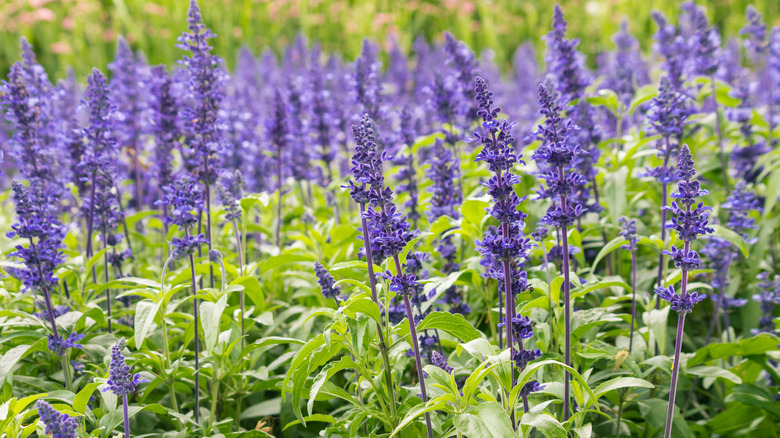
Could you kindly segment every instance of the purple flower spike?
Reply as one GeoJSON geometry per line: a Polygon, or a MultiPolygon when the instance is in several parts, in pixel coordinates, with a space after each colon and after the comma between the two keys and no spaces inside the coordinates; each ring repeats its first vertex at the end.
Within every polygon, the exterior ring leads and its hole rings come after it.
{"type": "Polygon", "coordinates": [[[443,370],[447,373],[451,373],[453,370],[453,368],[449,366],[447,361],[445,357],[437,351],[431,351],[431,364],[443,370]]]}
{"type": "Polygon", "coordinates": [[[48,342],[49,350],[59,356],[64,356],[68,349],[73,348],[83,348],[83,346],[77,342],[85,337],[85,335],[73,332],[67,339],[65,339],[51,335],[48,336],[48,342]]]}
{"type": "Polygon", "coordinates": [[[671,309],[680,313],[689,313],[693,310],[694,305],[706,298],[706,295],[693,292],[684,296],[678,295],[675,291],[674,286],[669,286],[666,288],[656,288],[656,293],[663,299],[671,303],[671,309]]]}
{"type": "Polygon", "coordinates": [[[55,438],[77,438],[78,419],[56,410],[48,403],[42,400],[37,400],[36,405],[40,421],[44,424],[45,433],[55,438]]]}
{"type": "Polygon", "coordinates": [[[316,276],[319,284],[322,290],[322,294],[325,298],[334,299],[338,302],[338,297],[342,290],[337,286],[335,286],[335,281],[333,277],[322,265],[319,261],[315,261],[314,267],[316,276]]]}
{"type": "Polygon", "coordinates": [[[112,350],[109,374],[109,378],[106,383],[108,386],[102,390],[105,392],[110,391],[117,396],[124,396],[133,393],[140,383],[148,382],[148,380],[141,378],[140,374],[132,374],[131,369],[126,363],[125,358],[122,352],[126,345],[126,341],[122,338],[116,344],[112,346],[112,350]]]}

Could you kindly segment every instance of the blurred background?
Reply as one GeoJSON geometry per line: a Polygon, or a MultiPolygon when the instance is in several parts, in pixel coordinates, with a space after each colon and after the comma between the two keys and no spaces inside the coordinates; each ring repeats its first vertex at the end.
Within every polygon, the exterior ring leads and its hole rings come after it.
{"type": "MultiPolygon", "coordinates": [[[[386,49],[394,39],[407,51],[416,36],[422,35],[429,40],[439,40],[447,29],[478,52],[490,48],[499,64],[508,65],[516,47],[526,41],[542,46],[541,37],[550,29],[553,2],[541,0],[199,0],[205,21],[219,36],[212,43],[231,69],[238,48],[245,44],[257,54],[267,47],[277,51],[287,45],[301,32],[309,39],[319,41],[326,52],[339,51],[350,61],[359,53],[362,37],[372,38],[386,49]]],[[[175,47],[177,37],[185,30],[188,0],[0,0],[0,73],[5,77],[11,64],[19,57],[19,37],[26,36],[52,79],[64,77],[67,66],[73,66],[81,78],[94,66],[103,69],[113,59],[117,35],[124,35],[134,49],[143,50],[150,63],[174,63],[184,53],[175,47]]],[[[649,14],[658,9],[674,21],[680,0],[561,0],[569,25],[569,35],[579,37],[582,41],[580,49],[589,56],[590,63],[599,52],[614,47],[611,39],[623,18],[629,18],[631,32],[638,38],[646,51],[652,43],[651,37],[656,29],[649,14]]],[[[780,12],[780,0],[713,0],[696,2],[707,7],[710,18],[727,37],[734,36],[743,25],[746,5],[752,3],[764,14],[765,21],[777,25],[780,12]]]]}

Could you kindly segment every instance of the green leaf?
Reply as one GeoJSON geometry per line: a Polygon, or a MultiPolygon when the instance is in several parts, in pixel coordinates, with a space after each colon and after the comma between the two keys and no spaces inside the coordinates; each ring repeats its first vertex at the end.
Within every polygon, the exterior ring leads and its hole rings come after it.
{"type": "Polygon", "coordinates": [[[102,383],[97,382],[93,382],[88,384],[81,390],[75,395],[74,400],[72,406],[74,410],[78,413],[82,414],[86,414],[88,403],[90,398],[94,392],[102,383]]]}
{"type": "Polygon", "coordinates": [[[667,327],[667,322],[670,309],[670,305],[659,309],[653,309],[643,313],[643,319],[645,324],[653,335],[659,348],[659,352],[663,355],[666,351],[667,327]]]}
{"type": "Polygon", "coordinates": [[[485,209],[489,206],[489,202],[478,199],[466,199],[462,205],[460,211],[464,218],[471,223],[479,226],[482,222],[483,218],[485,218],[485,209]]]}
{"type": "Polygon", "coordinates": [[[160,306],[159,302],[156,303],[149,300],[142,300],[136,304],[134,325],[135,329],[134,339],[136,349],[140,349],[150,329],[152,329],[155,325],[155,321],[154,321],[160,306]]]}
{"type": "Polygon", "coordinates": [[[390,436],[389,438],[396,436],[400,432],[408,425],[427,412],[446,409],[451,399],[451,395],[447,394],[446,395],[437,397],[429,401],[425,404],[419,404],[410,409],[403,419],[398,425],[390,436]]]}
{"type": "Polygon", "coordinates": [[[605,89],[601,89],[596,92],[595,96],[586,96],[585,100],[595,106],[600,106],[605,108],[613,115],[617,116],[620,104],[617,94],[613,90],[605,89]]]}
{"type": "Polygon", "coordinates": [[[24,357],[34,352],[42,350],[47,341],[45,337],[41,337],[35,343],[28,345],[19,345],[8,350],[0,359],[0,386],[4,383],[9,376],[14,366],[24,357]]]}
{"type": "Polygon", "coordinates": [[[605,176],[606,184],[605,190],[606,192],[607,205],[611,219],[614,225],[618,225],[618,220],[621,215],[625,214],[626,204],[626,182],[629,172],[627,166],[621,166],[619,169],[605,176]]]}
{"type": "MultiPolygon", "coordinates": [[[[641,414],[641,418],[657,429],[661,429],[665,426],[668,405],[668,401],[655,398],[646,400],[638,401],[639,409],[641,414]]],[[[690,429],[685,419],[679,412],[679,408],[675,408],[673,417],[672,432],[671,436],[678,438],[694,438],[693,432],[690,429]]]]}
{"type": "Polygon", "coordinates": [[[777,350],[778,338],[767,333],[762,333],[750,338],[741,340],[736,343],[728,343],[710,344],[699,349],[693,357],[688,360],[687,367],[693,367],[696,365],[710,361],[735,356],[744,356],[742,357],[763,355],[767,352],[777,350]]]}
{"type": "Polygon", "coordinates": [[[593,263],[591,267],[591,275],[595,275],[595,271],[597,267],[599,262],[608,254],[618,248],[622,245],[627,242],[626,239],[621,236],[619,236],[610,241],[607,245],[603,246],[596,256],[593,263]]]}
{"type": "Polygon", "coordinates": [[[280,266],[301,262],[310,262],[316,260],[314,256],[306,254],[281,254],[276,256],[271,257],[259,265],[259,272],[262,274],[280,266]]]}
{"type": "Polygon", "coordinates": [[[698,366],[700,367],[688,368],[686,373],[697,376],[721,378],[732,382],[736,384],[741,384],[742,382],[741,378],[729,371],[725,369],[719,367],[713,366],[698,366]]]}
{"type": "Polygon", "coordinates": [[[227,305],[227,295],[222,295],[216,303],[214,303],[207,301],[202,301],[200,305],[200,318],[204,335],[204,342],[207,350],[212,351],[216,344],[219,333],[220,323],[220,319],[227,305]]]}
{"type": "Polygon", "coordinates": [[[262,193],[258,194],[254,194],[246,195],[241,199],[240,203],[241,207],[244,212],[248,212],[251,208],[258,204],[262,205],[263,207],[267,207],[269,204],[269,197],[267,193],[262,193]]]}
{"type": "Polygon", "coordinates": [[[596,387],[593,392],[595,392],[597,399],[611,391],[622,388],[654,388],[653,384],[645,380],[633,377],[619,377],[605,382],[596,387]]]}
{"type": "Polygon", "coordinates": [[[528,420],[524,414],[522,418],[522,424],[530,426],[542,433],[545,437],[552,438],[566,438],[566,430],[558,420],[546,413],[531,413],[527,414],[528,420]]]}
{"type": "MultiPolygon", "coordinates": [[[[483,337],[482,333],[476,329],[460,314],[452,314],[448,312],[434,312],[424,317],[426,318],[417,325],[417,333],[427,329],[437,329],[447,333],[459,339],[464,342],[468,342],[483,337]]],[[[404,337],[408,337],[410,333],[407,321],[403,322],[398,329],[398,335],[404,337]]]]}
{"type": "Polygon", "coordinates": [[[261,313],[265,308],[265,299],[263,290],[256,276],[242,276],[232,281],[229,285],[240,285],[244,287],[244,293],[254,304],[261,313]]]}
{"type": "Polygon", "coordinates": [[[658,87],[652,84],[644,86],[635,91],[634,97],[630,103],[628,110],[629,114],[633,114],[637,107],[650,100],[655,97],[658,93],[658,87]]]}
{"type": "Polygon", "coordinates": [[[740,250],[745,258],[748,258],[749,254],[749,250],[747,244],[744,240],[742,236],[731,230],[727,228],[723,227],[719,225],[710,225],[714,230],[713,235],[717,237],[721,238],[727,241],[732,244],[740,250]]]}
{"type": "Polygon", "coordinates": [[[453,424],[460,433],[469,438],[482,438],[505,437],[517,436],[513,429],[511,420],[506,410],[498,402],[482,402],[473,409],[465,413],[457,415],[453,420],[453,424]]]}
{"type": "Polygon", "coordinates": [[[364,297],[364,298],[355,299],[350,301],[342,308],[342,312],[350,312],[353,314],[358,312],[366,315],[378,323],[381,323],[380,319],[381,313],[379,307],[373,302],[371,298],[364,297]]]}
{"type": "MultiPolygon", "coordinates": [[[[320,414],[314,414],[308,416],[304,418],[305,422],[323,422],[332,424],[336,422],[336,418],[330,415],[320,414]]],[[[286,430],[291,427],[298,424],[302,424],[302,422],[298,420],[294,420],[285,425],[282,431],[286,430]]]]}

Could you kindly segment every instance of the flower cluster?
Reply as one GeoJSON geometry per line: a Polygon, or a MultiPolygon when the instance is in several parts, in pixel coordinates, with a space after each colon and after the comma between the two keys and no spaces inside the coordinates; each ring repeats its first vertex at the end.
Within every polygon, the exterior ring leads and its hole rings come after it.
{"type": "Polygon", "coordinates": [[[760,201],[752,190],[749,190],[745,181],[740,180],[736,185],[734,189],[728,197],[726,202],[721,206],[729,211],[728,221],[727,224],[729,228],[738,233],[747,241],[754,243],[748,237],[748,232],[752,229],[758,228],[754,218],[750,217],[751,212],[763,212],[760,201]]]}
{"type": "Polygon", "coordinates": [[[761,281],[758,285],[760,293],[753,295],[753,299],[759,304],[762,314],[759,320],[759,328],[752,330],[753,334],[757,334],[762,332],[771,333],[776,333],[773,312],[775,306],[780,304],[780,276],[776,275],[771,278],[768,272],[762,272],[756,278],[761,281]]]}
{"type": "Polygon", "coordinates": [[[25,292],[32,289],[48,295],[52,291],[56,290],[59,280],[54,274],[54,269],[63,262],[62,241],[67,231],[57,220],[53,206],[51,195],[43,191],[38,182],[28,187],[17,181],[13,181],[12,186],[14,200],[19,221],[11,226],[12,230],[7,233],[7,237],[11,238],[16,237],[31,242],[28,246],[16,245],[15,250],[8,256],[21,258],[24,264],[22,268],[9,268],[9,272],[23,283],[25,292]]]}
{"type": "Polygon", "coordinates": [[[628,243],[620,247],[623,249],[629,251],[637,251],[637,237],[636,220],[633,219],[629,220],[626,216],[622,216],[618,219],[622,227],[620,234],[628,243]]]}
{"type": "Polygon", "coordinates": [[[545,59],[550,73],[553,77],[563,103],[567,103],[580,98],[590,81],[587,76],[584,57],[577,49],[579,39],[566,39],[566,33],[567,23],[564,17],[563,12],[559,5],[555,5],[553,18],[552,29],[544,39],[548,48],[548,52],[545,59]]]}
{"type": "Polygon", "coordinates": [[[669,23],[665,16],[659,12],[654,11],[651,16],[656,23],[658,30],[653,37],[656,42],[653,48],[664,58],[664,69],[673,88],[678,91],[682,91],[685,79],[684,74],[685,58],[687,51],[687,41],[681,36],[677,34],[677,30],[674,25],[669,23]]]}
{"type": "Polygon", "coordinates": [[[426,172],[432,183],[428,190],[431,194],[430,207],[427,213],[429,221],[433,222],[441,216],[448,216],[454,219],[459,217],[458,208],[462,201],[462,194],[457,183],[459,176],[459,166],[451,150],[445,147],[443,140],[436,138],[427,162],[431,165],[426,172]]]}
{"type": "Polygon", "coordinates": [[[666,288],[656,288],[656,292],[659,296],[661,298],[671,303],[671,309],[680,313],[690,313],[692,310],[695,304],[705,299],[706,295],[695,292],[683,294],[676,294],[674,286],[671,285],[666,288]]]}
{"type": "Polygon", "coordinates": [[[355,102],[360,106],[362,112],[367,114],[373,120],[378,121],[383,118],[382,107],[383,90],[381,74],[381,63],[378,59],[377,49],[368,39],[364,39],[360,56],[356,59],[354,75],[351,77],[355,102]]]}
{"type": "Polygon", "coordinates": [[[449,366],[446,358],[439,352],[434,350],[430,353],[431,361],[431,365],[435,366],[443,370],[447,373],[451,373],[453,370],[453,368],[449,366]]]}
{"type": "Polygon", "coordinates": [[[242,215],[240,201],[243,196],[243,176],[239,169],[232,172],[227,170],[220,171],[217,188],[217,195],[220,202],[224,207],[226,213],[224,217],[226,222],[230,222],[240,220],[242,215]]]}
{"type": "MultiPolygon", "coordinates": [[[[679,237],[684,243],[684,249],[672,246],[671,252],[664,250],[664,254],[670,255],[676,266],[683,271],[682,275],[686,277],[690,271],[699,267],[701,263],[700,255],[694,250],[690,248],[690,242],[696,239],[700,235],[714,233],[713,229],[707,226],[710,208],[705,206],[700,202],[696,205],[696,198],[707,194],[707,190],[701,189],[699,181],[691,180],[695,175],[695,170],[693,158],[687,145],[682,145],[678,161],[677,177],[679,178],[678,191],[672,194],[672,198],[678,200],[672,202],[670,207],[661,207],[671,211],[675,215],[665,227],[675,229],[679,237]]],[[[707,296],[695,292],[689,294],[684,287],[680,295],[676,294],[673,285],[666,288],[656,288],[656,293],[662,298],[670,302],[673,310],[682,313],[689,313],[695,304],[707,296]]]]}
{"type": "Polygon", "coordinates": [[[453,79],[458,96],[457,100],[461,113],[470,118],[474,115],[476,110],[475,103],[475,93],[471,84],[477,73],[478,64],[474,54],[466,44],[458,40],[450,32],[445,32],[444,50],[446,54],[446,62],[452,71],[451,76],[453,79]]]}
{"type": "Polygon", "coordinates": [[[147,131],[155,138],[154,158],[152,167],[154,177],[159,188],[173,183],[173,150],[177,147],[181,131],[177,120],[179,109],[172,88],[174,84],[165,66],[157,66],[151,70],[151,101],[148,108],[150,121],[147,131]]]}
{"type": "Polygon", "coordinates": [[[40,420],[45,426],[45,433],[55,438],[77,438],[78,418],[69,416],[54,409],[50,404],[43,400],[38,400],[35,405],[38,410],[38,415],[40,420]]]}
{"type": "Polygon", "coordinates": [[[370,204],[374,206],[381,206],[389,202],[392,198],[392,190],[384,186],[384,177],[382,169],[382,164],[387,157],[384,152],[380,153],[376,141],[376,135],[372,121],[366,113],[359,124],[352,127],[352,131],[356,144],[355,151],[351,158],[352,164],[350,171],[353,177],[344,188],[350,188],[350,194],[355,202],[359,204],[370,204]]]}
{"type": "Polygon", "coordinates": [[[677,231],[680,239],[685,242],[691,242],[701,235],[713,233],[713,229],[708,227],[708,218],[711,208],[704,206],[702,202],[696,203],[696,198],[708,194],[707,189],[702,189],[699,181],[691,179],[695,176],[695,169],[692,155],[687,145],[683,145],[679,154],[677,174],[678,180],[678,191],[670,195],[677,201],[672,201],[670,207],[662,207],[676,215],[666,226],[677,231]]]}
{"type": "Polygon", "coordinates": [[[69,335],[67,339],[62,338],[58,335],[48,335],[48,344],[49,350],[59,356],[64,356],[68,349],[73,348],[84,348],[78,342],[85,337],[85,335],[74,332],[69,335]]]}
{"type": "Polygon", "coordinates": [[[197,215],[204,207],[204,203],[201,191],[200,185],[187,175],[183,175],[173,183],[162,187],[163,193],[163,197],[154,204],[159,205],[171,206],[172,210],[169,215],[163,218],[164,222],[170,225],[175,225],[187,229],[197,223],[197,215]]]}
{"type": "Polygon", "coordinates": [[[714,74],[718,70],[719,54],[721,43],[720,35],[710,24],[703,7],[699,6],[693,1],[687,1],[680,8],[687,13],[691,32],[688,42],[688,52],[690,56],[689,62],[691,62],[690,68],[693,73],[704,76],[709,76],[714,74]]]}
{"type": "Polygon", "coordinates": [[[561,107],[556,98],[554,92],[550,92],[545,85],[539,84],[539,103],[541,111],[545,118],[544,125],[540,125],[534,135],[541,137],[542,142],[532,156],[542,170],[541,176],[545,181],[545,186],[537,190],[540,199],[548,198],[554,201],[561,201],[552,204],[540,222],[546,224],[561,228],[566,228],[574,223],[576,219],[585,213],[583,206],[577,203],[566,202],[566,197],[573,193],[576,187],[587,184],[587,180],[577,172],[566,170],[579,148],[570,146],[567,141],[567,133],[575,128],[570,120],[564,120],[561,115],[561,107]]]}
{"type": "Polygon", "coordinates": [[[204,234],[192,235],[189,230],[198,220],[196,216],[205,206],[199,185],[188,175],[183,175],[172,184],[163,187],[163,197],[154,204],[172,207],[171,213],[163,218],[163,222],[170,225],[176,225],[184,229],[184,236],[180,238],[176,237],[171,239],[172,255],[175,259],[181,259],[194,254],[201,245],[208,244],[208,240],[204,234]]]}
{"type": "Polygon", "coordinates": [[[149,381],[141,378],[140,374],[132,375],[130,366],[127,365],[122,351],[126,345],[123,337],[117,343],[112,346],[112,350],[109,373],[109,378],[106,383],[108,385],[102,390],[103,392],[110,391],[115,395],[120,397],[133,393],[139,384],[145,382],[149,381]]]}
{"type": "Polygon", "coordinates": [[[337,301],[342,290],[337,286],[336,287],[334,278],[323,266],[319,261],[315,261],[314,268],[316,277],[321,288],[322,295],[327,299],[334,299],[337,301]]]}
{"type": "MultiPolygon", "coordinates": [[[[217,36],[203,23],[200,10],[196,0],[191,0],[188,11],[187,26],[188,31],[178,38],[178,48],[191,52],[191,56],[184,56],[180,62],[186,67],[187,74],[186,99],[182,109],[181,119],[190,135],[188,146],[194,150],[195,156],[201,159],[211,157],[221,149],[220,141],[217,128],[218,110],[223,97],[223,84],[226,79],[226,73],[221,69],[222,60],[217,56],[210,53],[212,47],[208,45],[208,40],[217,36]]],[[[214,175],[202,175],[205,181],[210,181],[214,175]]]]}

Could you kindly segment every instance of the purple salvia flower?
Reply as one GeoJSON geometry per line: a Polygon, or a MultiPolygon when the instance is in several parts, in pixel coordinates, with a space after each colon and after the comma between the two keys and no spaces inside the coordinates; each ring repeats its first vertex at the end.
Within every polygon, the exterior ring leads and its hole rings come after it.
{"type": "Polygon", "coordinates": [[[681,292],[678,296],[673,286],[663,287],[657,287],[656,292],[660,298],[670,302],[672,310],[678,311],[678,324],[675,345],[675,353],[664,437],[670,438],[672,428],[674,405],[676,394],[685,319],[686,314],[691,312],[695,304],[706,298],[706,295],[688,292],[688,277],[690,271],[700,266],[701,262],[699,255],[696,251],[691,249],[691,241],[696,240],[699,235],[712,234],[714,230],[708,227],[708,215],[711,210],[700,202],[696,205],[696,198],[707,194],[707,190],[701,189],[699,181],[693,180],[695,170],[693,158],[687,145],[683,145],[680,152],[677,171],[678,183],[678,191],[672,194],[673,201],[670,207],[661,207],[673,212],[674,216],[670,222],[663,226],[676,230],[679,238],[684,242],[683,250],[672,245],[672,252],[664,251],[664,253],[671,256],[676,266],[682,270],[681,292]]]}
{"type": "Polygon", "coordinates": [[[687,45],[685,40],[681,36],[677,35],[677,30],[675,26],[669,23],[664,15],[656,11],[652,11],[652,17],[658,27],[658,30],[653,37],[655,41],[654,50],[664,58],[664,69],[673,89],[679,92],[683,91],[683,84],[685,80],[684,71],[685,58],[687,54],[687,45]]]}
{"type": "Polygon", "coordinates": [[[148,67],[144,64],[141,57],[135,55],[124,38],[119,36],[117,44],[117,52],[114,61],[108,65],[113,74],[109,87],[111,101],[120,116],[115,119],[113,132],[121,149],[128,151],[131,167],[129,173],[130,178],[134,180],[134,207],[140,210],[143,203],[142,170],[139,163],[143,152],[142,134],[144,129],[144,115],[148,101],[144,99],[142,90],[146,89],[149,85],[148,67]]]}
{"type": "MultiPolygon", "coordinates": [[[[422,367],[422,363],[410,296],[421,287],[416,276],[410,273],[404,274],[399,255],[406,245],[414,237],[415,232],[410,231],[410,225],[392,202],[392,189],[384,186],[384,178],[382,172],[382,164],[386,157],[386,152],[378,153],[373,123],[367,113],[363,115],[360,125],[353,125],[353,134],[356,144],[355,153],[352,158],[353,165],[351,171],[354,178],[343,188],[348,188],[352,197],[361,207],[362,231],[373,301],[378,305],[373,267],[373,263],[379,263],[386,258],[393,258],[397,270],[394,275],[389,272],[381,275],[390,282],[389,290],[402,297],[410,330],[412,345],[423,404],[428,401],[422,367]],[[370,207],[365,209],[370,202],[370,207]]],[[[426,428],[428,438],[433,438],[433,433],[429,413],[425,413],[426,428]]],[[[384,338],[380,338],[385,369],[389,367],[384,338]]]]}
{"type": "MultiPolygon", "coordinates": [[[[570,202],[568,198],[577,186],[587,184],[586,179],[575,171],[566,171],[578,150],[576,146],[572,148],[568,141],[568,134],[574,128],[570,120],[564,120],[561,116],[561,107],[554,93],[550,92],[544,85],[539,84],[539,105],[545,118],[544,124],[534,134],[541,137],[542,143],[533,155],[540,169],[546,169],[541,175],[546,184],[538,191],[540,199],[549,198],[553,201],[540,223],[557,227],[562,240],[563,272],[565,326],[565,363],[571,366],[571,299],[570,294],[568,229],[585,211],[582,205],[570,202]]],[[[564,383],[564,421],[569,418],[569,396],[570,374],[566,371],[564,383]]]]}
{"type": "MultiPolygon", "coordinates": [[[[209,39],[216,37],[206,26],[203,22],[200,10],[195,0],[191,0],[188,13],[187,26],[188,31],[178,38],[178,48],[191,52],[191,56],[186,56],[179,62],[186,67],[187,75],[187,96],[186,103],[182,109],[182,121],[192,136],[190,146],[198,158],[211,158],[219,151],[221,146],[218,135],[217,126],[218,107],[223,97],[223,85],[226,75],[221,68],[222,60],[218,57],[210,53],[212,48],[208,43],[209,39]]],[[[210,170],[201,178],[207,181],[214,169],[210,170]]]]}
{"type": "Polygon", "coordinates": [[[316,277],[321,288],[322,295],[327,299],[333,299],[337,301],[337,306],[339,302],[339,296],[341,293],[341,289],[337,286],[335,286],[335,280],[331,274],[327,271],[319,261],[315,261],[314,268],[316,277]]]}
{"type": "Polygon", "coordinates": [[[548,65],[548,70],[555,83],[563,104],[582,97],[585,87],[590,83],[584,64],[584,57],[577,49],[579,39],[566,39],[567,22],[559,5],[555,5],[552,29],[544,39],[548,49],[545,59],[548,65]]]}
{"type": "Polygon", "coordinates": [[[163,197],[154,204],[170,207],[170,215],[163,217],[163,222],[169,225],[175,225],[184,230],[184,238],[173,238],[170,243],[173,248],[172,256],[176,259],[182,259],[193,255],[202,244],[208,243],[205,234],[194,235],[190,234],[191,228],[198,222],[197,213],[203,209],[204,203],[202,193],[199,185],[189,175],[184,175],[170,185],[162,187],[163,197]]]}
{"type": "Polygon", "coordinates": [[[476,94],[472,85],[477,73],[478,63],[473,52],[464,42],[457,40],[450,32],[445,32],[444,52],[446,53],[446,61],[452,71],[460,95],[460,99],[463,103],[457,107],[463,108],[463,113],[468,119],[472,119],[477,112],[476,100],[476,94]]]}
{"type": "Polygon", "coordinates": [[[620,234],[628,243],[621,246],[622,249],[630,252],[632,263],[632,307],[630,331],[629,342],[629,352],[632,351],[636,311],[636,262],[637,240],[636,220],[633,219],[629,220],[626,216],[622,216],[618,219],[622,227],[620,234]]]}
{"type": "Polygon", "coordinates": [[[445,147],[443,140],[436,138],[427,162],[429,167],[426,173],[432,184],[428,190],[431,194],[430,207],[427,213],[428,218],[431,223],[440,217],[445,215],[455,219],[459,218],[458,209],[462,201],[463,196],[458,185],[459,175],[459,166],[451,150],[445,147]]]}
{"type": "Polygon", "coordinates": [[[744,27],[740,30],[739,34],[747,36],[744,43],[747,50],[755,54],[760,54],[765,53],[768,47],[767,36],[767,27],[763,20],[762,14],[756,9],[754,5],[749,4],[746,9],[746,14],[747,22],[744,27]]]}
{"type": "MultiPolygon", "coordinates": [[[[210,53],[212,48],[207,41],[216,36],[204,23],[196,0],[191,0],[187,16],[188,31],[178,38],[178,48],[191,52],[191,56],[186,56],[179,62],[186,67],[188,81],[186,102],[182,109],[182,115],[185,127],[188,132],[188,145],[194,152],[194,160],[202,163],[199,176],[205,187],[204,196],[205,200],[206,234],[208,249],[212,250],[211,203],[210,186],[216,177],[220,150],[222,149],[219,127],[219,106],[224,97],[223,89],[227,74],[221,68],[222,60],[217,56],[210,53]]],[[[210,285],[214,287],[214,276],[211,270],[210,285]]]]}
{"type": "Polygon", "coordinates": [[[45,425],[44,431],[48,435],[50,435],[54,438],[75,438],[78,436],[77,432],[78,426],[78,419],[56,410],[48,403],[43,400],[38,400],[35,405],[38,411],[39,420],[45,425]]]}
{"type": "Polygon", "coordinates": [[[435,350],[431,352],[431,365],[439,368],[443,370],[447,373],[451,373],[453,370],[453,368],[449,366],[446,358],[439,352],[435,350]]]}
{"type": "MultiPolygon", "coordinates": [[[[515,320],[526,321],[523,317],[515,315],[515,296],[527,288],[526,276],[521,267],[531,247],[530,240],[523,235],[527,215],[519,209],[519,204],[525,199],[517,196],[513,186],[521,181],[512,171],[516,163],[524,163],[511,131],[515,123],[505,120],[497,121],[500,109],[493,106],[493,95],[482,78],[478,77],[474,80],[478,110],[477,114],[482,119],[481,130],[474,133],[474,139],[483,145],[475,161],[485,161],[489,169],[494,175],[483,183],[493,200],[493,206],[486,211],[500,223],[500,230],[486,234],[482,241],[477,241],[477,248],[483,256],[502,263],[487,270],[486,276],[503,280],[505,309],[506,320],[512,323],[506,327],[506,346],[522,371],[528,361],[517,359],[523,357],[532,360],[542,355],[530,350],[524,350],[522,335],[517,337],[517,351],[513,340],[515,320]],[[521,291],[513,286],[521,284],[521,291]]],[[[527,397],[524,401],[524,410],[528,411],[527,397]]],[[[514,379],[514,367],[511,373],[514,379]]]]}
{"type": "Polygon", "coordinates": [[[333,73],[326,71],[320,64],[320,52],[318,48],[313,48],[307,77],[311,87],[311,128],[315,143],[317,158],[323,162],[327,178],[323,185],[329,184],[334,178],[333,163],[336,159],[338,151],[336,141],[336,135],[339,131],[338,120],[339,114],[335,108],[331,92],[327,87],[333,73]]]}
{"type": "Polygon", "coordinates": [[[220,173],[217,182],[217,196],[226,213],[224,217],[226,222],[240,221],[242,214],[240,202],[243,196],[243,189],[244,185],[242,173],[239,170],[231,171],[224,169],[220,173]]]}
{"type": "Polygon", "coordinates": [[[103,392],[111,391],[115,396],[125,396],[134,392],[139,384],[144,382],[148,382],[148,380],[141,378],[140,374],[132,374],[131,369],[126,363],[125,357],[121,351],[127,346],[123,337],[117,343],[112,346],[112,350],[109,373],[109,378],[103,392]]]}
{"type": "Polygon", "coordinates": [[[727,202],[721,206],[729,211],[727,226],[734,231],[741,235],[748,243],[753,243],[757,240],[751,240],[748,236],[748,232],[752,229],[757,229],[758,227],[755,222],[755,219],[750,217],[752,212],[762,213],[763,209],[761,203],[753,191],[748,189],[745,181],[739,181],[727,199],[727,202]]]}
{"type": "Polygon", "coordinates": [[[419,197],[417,182],[417,171],[415,165],[415,155],[412,149],[417,135],[416,124],[416,120],[409,106],[405,106],[401,113],[400,134],[400,138],[403,144],[406,148],[407,153],[403,155],[398,155],[395,161],[402,166],[394,177],[402,183],[398,186],[398,191],[408,193],[409,199],[403,205],[409,210],[407,217],[413,224],[416,228],[417,222],[421,216],[420,212],[418,211],[419,197]]]}
{"type": "Polygon", "coordinates": [[[692,0],[684,3],[681,7],[690,27],[687,31],[690,32],[688,43],[688,48],[690,68],[691,72],[695,74],[709,77],[718,70],[719,54],[721,43],[720,35],[710,24],[703,7],[696,5],[692,0]]]}
{"type": "Polygon", "coordinates": [[[650,82],[646,64],[642,59],[638,42],[628,30],[628,21],[624,19],[621,23],[619,32],[613,36],[613,42],[617,45],[617,50],[613,58],[609,64],[607,71],[605,86],[610,89],[616,92],[624,105],[628,104],[633,96],[635,91],[635,87],[644,85],[650,82]]]}
{"type": "Polygon", "coordinates": [[[107,387],[102,390],[104,392],[111,391],[115,396],[122,397],[124,414],[124,429],[126,437],[130,437],[129,419],[128,410],[128,395],[134,392],[139,384],[149,381],[141,378],[140,374],[131,374],[131,368],[127,365],[122,351],[126,346],[124,338],[121,338],[116,344],[112,346],[112,350],[109,373],[109,378],[106,383],[107,387]]]}
{"type": "Polygon", "coordinates": [[[287,157],[290,155],[289,146],[289,133],[287,111],[287,105],[282,91],[276,88],[274,96],[272,113],[266,122],[266,135],[268,138],[271,150],[275,158],[276,182],[278,193],[277,218],[276,236],[277,246],[281,247],[281,225],[283,220],[282,215],[282,199],[284,180],[288,163],[287,157]]]}
{"type": "Polygon", "coordinates": [[[351,75],[351,82],[353,94],[353,100],[359,107],[361,113],[367,113],[370,118],[378,122],[384,118],[383,109],[383,91],[381,71],[381,63],[378,59],[377,52],[377,48],[368,40],[364,38],[360,56],[355,60],[354,71],[351,75]]]}
{"type": "Polygon", "coordinates": [[[780,304],[780,276],[776,275],[772,278],[768,272],[763,272],[756,277],[761,281],[758,285],[760,293],[753,295],[753,299],[759,303],[762,315],[759,321],[759,328],[751,330],[752,334],[767,333],[776,333],[773,312],[775,306],[780,304]]]}
{"type": "Polygon", "coordinates": [[[3,81],[0,102],[4,111],[6,120],[13,124],[14,132],[10,140],[10,147],[11,155],[18,160],[19,172],[23,177],[31,180],[36,179],[48,185],[54,181],[53,157],[49,148],[41,137],[41,133],[44,128],[44,121],[38,108],[40,97],[31,93],[31,88],[25,82],[24,66],[19,62],[15,62],[11,67],[8,81],[3,81]]]}
{"type": "Polygon", "coordinates": [[[155,143],[152,170],[157,187],[162,187],[173,183],[173,150],[177,148],[180,135],[179,125],[177,123],[177,116],[179,109],[173,93],[173,82],[165,66],[160,65],[153,68],[151,72],[151,104],[148,109],[149,113],[148,133],[153,136],[155,143]]]}
{"type": "MultiPolygon", "coordinates": [[[[174,183],[163,188],[163,198],[157,201],[155,205],[168,205],[171,209],[170,215],[163,218],[163,222],[176,225],[184,231],[183,238],[176,237],[171,240],[170,244],[172,248],[171,257],[178,260],[188,258],[189,262],[191,282],[191,292],[193,296],[197,295],[194,255],[204,243],[210,245],[209,239],[203,234],[194,235],[190,233],[190,228],[198,222],[195,215],[202,211],[204,206],[204,197],[201,192],[199,186],[191,176],[185,174],[174,183]]],[[[193,390],[194,398],[194,419],[197,424],[199,416],[199,355],[200,351],[199,336],[198,298],[193,299],[194,337],[195,374],[194,379],[196,383],[193,390]]]]}
{"type": "Polygon", "coordinates": [[[408,64],[408,59],[394,35],[390,40],[391,47],[388,53],[389,63],[386,75],[386,82],[393,85],[392,94],[397,102],[403,102],[409,94],[409,87],[411,83],[411,76],[408,64]]]}

